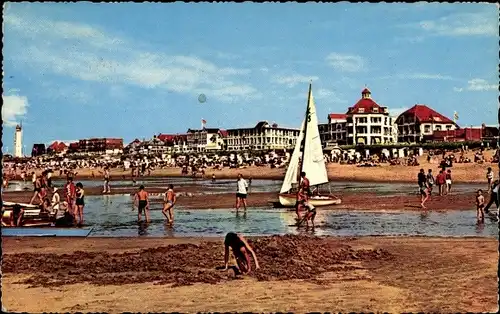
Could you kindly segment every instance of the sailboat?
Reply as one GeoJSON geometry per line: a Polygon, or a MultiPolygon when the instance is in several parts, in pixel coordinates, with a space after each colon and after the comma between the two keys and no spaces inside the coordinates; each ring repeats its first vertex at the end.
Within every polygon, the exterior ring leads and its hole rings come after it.
{"type": "MultiPolygon", "coordinates": [[[[293,152],[287,170],[279,195],[279,200],[281,205],[287,207],[291,207],[295,206],[297,197],[296,194],[291,192],[294,184],[300,183],[299,178],[301,172],[305,172],[311,187],[317,186],[319,192],[319,186],[329,182],[325,162],[318,126],[318,121],[314,99],[312,93],[312,84],[310,84],[305,118],[302,123],[299,135],[293,152]]],[[[317,194],[309,197],[309,202],[314,206],[324,206],[337,204],[341,203],[342,200],[332,195],[323,195],[317,194]]]]}

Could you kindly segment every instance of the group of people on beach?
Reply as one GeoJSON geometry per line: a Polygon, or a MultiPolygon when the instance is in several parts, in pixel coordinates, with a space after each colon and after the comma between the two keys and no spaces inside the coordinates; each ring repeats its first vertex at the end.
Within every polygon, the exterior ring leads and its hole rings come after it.
{"type": "Polygon", "coordinates": [[[439,196],[447,195],[451,193],[452,185],[452,181],[451,170],[443,168],[440,169],[439,173],[435,178],[432,172],[432,169],[428,169],[427,175],[424,169],[420,169],[417,178],[420,193],[421,197],[421,207],[426,209],[425,202],[432,196],[432,192],[435,184],[437,187],[439,196]]]}

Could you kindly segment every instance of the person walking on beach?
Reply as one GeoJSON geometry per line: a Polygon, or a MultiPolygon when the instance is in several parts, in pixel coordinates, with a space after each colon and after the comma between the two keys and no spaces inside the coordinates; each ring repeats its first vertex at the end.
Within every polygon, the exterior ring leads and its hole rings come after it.
{"type": "Polygon", "coordinates": [[[424,169],[420,169],[420,171],[418,175],[418,181],[419,189],[421,197],[421,207],[424,209],[426,209],[425,204],[429,197],[428,190],[427,180],[424,169]]]}
{"type": "Polygon", "coordinates": [[[75,197],[76,195],[75,204],[75,211],[74,213],[75,221],[78,216],[79,219],[78,226],[82,226],[83,224],[83,210],[85,205],[84,201],[85,191],[84,191],[82,183],[80,183],[80,182],[76,184],[76,190],[75,197]]]}
{"type": "Polygon", "coordinates": [[[452,193],[451,192],[452,182],[451,171],[452,170],[448,169],[445,175],[446,183],[446,194],[452,193]]]}
{"type": "Polygon", "coordinates": [[[164,196],[164,204],[162,212],[166,219],[167,219],[167,224],[168,222],[171,226],[173,224],[174,220],[173,208],[176,202],[176,195],[174,191],[174,185],[170,184],[164,196]]]}
{"type": "Polygon", "coordinates": [[[499,180],[495,180],[492,184],[492,190],[491,192],[489,201],[484,208],[484,212],[487,214],[489,214],[489,209],[492,205],[494,202],[498,210],[500,206],[498,205],[500,204],[498,196],[499,184],[499,180]]]}
{"type": "Polygon", "coordinates": [[[476,199],[476,204],[477,208],[476,212],[477,220],[478,223],[484,223],[484,196],[482,195],[482,191],[480,188],[477,192],[476,199]]]}
{"type": "Polygon", "coordinates": [[[428,193],[430,197],[432,195],[432,191],[435,179],[432,173],[432,169],[428,169],[427,177],[426,177],[428,188],[428,193]]]}
{"type": "Polygon", "coordinates": [[[445,180],[445,176],[443,172],[443,170],[440,170],[438,175],[436,177],[436,181],[438,188],[440,197],[444,195],[445,185],[446,184],[445,180]]]}
{"type": "Polygon", "coordinates": [[[42,194],[41,196],[42,190],[42,183],[41,178],[36,178],[35,176],[34,189],[34,194],[32,198],[31,199],[29,204],[33,204],[33,203],[35,200],[35,198],[39,198],[41,204],[43,201],[42,194]]]}
{"type": "Polygon", "coordinates": [[[491,167],[488,167],[486,176],[488,184],[488,188],[487,191],[489,194],[492,190],[492,184],[494,176],[493,172],[491,167]]]}
{"type": "Polygon", "coordinates": [[[138,208],[138,222],[142,222],[142,212],[144,211],[145,216],[146,218],[146,222],[149,223],[150,222],[149,213],[149,197],[148,192],[146,192],[144,187],[142,184],[139,188],[139,190],[135,195],[134,199],[134,203],[138,208]]]}
{"type": "Polygon", "coordinates": [[[243,178],[242,174],[238,174],[237,186],[236,201],[236,211],[238,211],[242,203],[244,207],[244,211],[246,211],[247,207],[247,200],[246,202],[248,191],[248,185],[247,181],[243,178]]]}
{"type": "Polygon", "coordinates": [[[224,262],[225,266],[224,270],[228,270],[229,262],[229,249],[230,247],[236,260],[237,264],[238,271],[243,274],[248,274],[251,270],[251,263],[249,253],[251,254],[256,265],[256,269],[260,268],[255,252],[242,235],[237,234],[233,232],[229,232],[226,236],[224,242],[225,249],[224,258],[224,262]]]}

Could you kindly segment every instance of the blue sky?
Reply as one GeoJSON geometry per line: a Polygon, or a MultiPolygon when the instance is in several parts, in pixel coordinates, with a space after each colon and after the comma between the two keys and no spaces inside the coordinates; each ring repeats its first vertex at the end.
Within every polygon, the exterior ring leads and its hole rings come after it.
{"type": "Polygon", "coordinates": [[[496,124],[498,103],[498,12],[496,4],[422,4],[329,4],[179,3],[170,4],[128,3],[117,4],[77,3],[8,3],[4,12],[4,104],[2,108],[4,123],[4,148],[12,152],[14,125],[23,120],[25,144],[29,152],[32,143],[49,143],[54,140],[68,141],[91,137],[123,137],[126,143],[136,138],[149,138],[158,133],[183,133],[189,128],[199,128],[201,119],[206,119],[209,127],[231,128],[253,126],[260,119],[290,127],[300,127],[306,103],[308,83],[311,79],[320,121],[325,121],[329,112],[343,113],[358,100],[365,85],[369,87],[375,100],[395,113],[419,103],[426,104],[451,118],[454,110],[458,111],[460,125],[496,124]],[[198,95],[206,94],[207,101],[199,104],[198,95]]]}

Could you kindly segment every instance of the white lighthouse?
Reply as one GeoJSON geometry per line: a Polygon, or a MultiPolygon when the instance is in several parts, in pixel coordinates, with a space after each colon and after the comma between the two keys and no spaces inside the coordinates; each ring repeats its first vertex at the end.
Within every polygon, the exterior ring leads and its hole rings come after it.
{"type": "Polygon", "coordinates": [[[14,157],[23,157],[22,152],[22,126],[18,125],[16,125],[16,128],[14,142],[14,157]]]}

